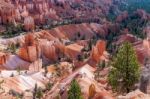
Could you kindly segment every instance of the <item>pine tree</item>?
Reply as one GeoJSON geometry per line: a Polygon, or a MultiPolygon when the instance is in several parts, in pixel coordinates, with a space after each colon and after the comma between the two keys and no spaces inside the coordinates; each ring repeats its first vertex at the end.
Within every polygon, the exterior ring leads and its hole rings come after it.
{"type": "Polygon", "coordinates": [[[81,93],[81,89],[79,85],[75,79],[71,82],[70,90],[69,88],[68,95],[68,99],[83,99],[81,93]]]}
{"type": "Polygon", "coordinates": [[[139,81],[140,74],[138,61],[137,60],[135,52],[132,46],[129,42],[125,42],[119,49],[117,54],[116,57],[113,58],[112,65],[112,71],[111,69],[108,79],[109,77],[109,82],[112,87],[114,91],[123,92],[127,92],[127,93],[131,91],[135,84],[136,83],[139,81]]]}

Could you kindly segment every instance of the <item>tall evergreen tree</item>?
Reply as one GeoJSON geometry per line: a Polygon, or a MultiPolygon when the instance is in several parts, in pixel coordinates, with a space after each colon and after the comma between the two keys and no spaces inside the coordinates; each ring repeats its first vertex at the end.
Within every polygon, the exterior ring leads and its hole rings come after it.
{"type": "Polygon", "coordinates": [[[68,99],[83,99],[81,93],[81,89],[79,85],[75,79],[71,82],[71,84],[68,94],[68,99]]]}
{"type": "Polygon", "coordinates": [[[116,57],[113,58],[112,65],[112,71],[111,69],[108,79],[109,77],[109,82],[112,87],[114,91],[123,92],[127,92],[127,93],[131,91],[135,84],[136,83],[139,81],[140,74],[138,61],[137,60],[135,52],[132,46],[129,42],[125,42],[119,49],[117,54],[116,57]]]}

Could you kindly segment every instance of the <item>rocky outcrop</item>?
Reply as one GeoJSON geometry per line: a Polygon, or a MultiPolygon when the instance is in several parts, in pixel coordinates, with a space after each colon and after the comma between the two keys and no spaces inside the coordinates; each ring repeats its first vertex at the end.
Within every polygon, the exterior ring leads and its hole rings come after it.
{"type": "Polygon", "coordinates": [[[117,99],[149,99],[150,97],[148,94],[145,94],[141,92],[138,90],[128,93],[126,96],[118,96],[117,99]]]}
{"type": "Polygon", "coordinates": [[[81,51],[83,48],[84,47],[77,44],[71,44],[65,47],[65,55],[71,58],[71,59],[75,59],[75,61],[78,57],[78,55],[81,55],[81,51]]]}
{"type": "Polygon", "coordinates": [[[138,41],[138,38],[137,37],[132,35],[131,33],[130,35],[128,30],[124,30],[122,35],[119,36],[117,41],[115,43],[118,45],[122,44],[123,42],[127,41],[131,43],[134,43],[138,41]]]}
{"type": "Polygon", "coordinates": [[[15,21],[15,10],[14,5],[12,5],[9,1],[5,0],[1,0],[0,3],[0,23],[3,24],[11,23],[15,21]]]}
{"type": "Polygon", "coordinates": [[[24,60],[29,62],[33,62],[38,59],[39,55],[40,56],[39,52],[40,54],[40,50],[39,47],[35,45],[36,46],[30,46],[19,48],[18,55],[20,58],[24,60]]]}
{"type": "Polygon", "coordinates": [[[110,95],[107,91],[104,91],[97,93],[94,97],[93,99],[116,99],[112,97],[111,94],[110,95]]]}
{"type": "Polygon", "coordinates": [[[41,50],[42,56],[44,56],[50,61],[57,61],[58,59],[58,57],[59,55],[64,53],[65,47],[59,40],[50,41],[46,40],[42,40],[42,38],[39,42],[39,43],[41,50]]]}
{"type": "Polygon", "coordinates": [[[29,71],[32,72],[37,72],[41,70],[42,68],[42,59],[39,59],[35,61],[29,65],[29,71]]]}
{"type": "Polygon", "coordinates": [[[1,65],[4,69],[9,70],[14,70],[18,68],[22,69],[23,70],[28,70],[30,63],[21,59],[19,59],[21,58],[16,55],[10,55],[8,59],[7,59],[5,64],[1,65]]]}
{"type": "Polygon", "coordinates": [[[25,41],[23,45],[24,46],[34,46],[35,45],[35,41],[34,34],[30,33],[29,32],[26,36],[25,34],[25,41]]]}
{"type": "MultiPolygon", "coordinates": [[[[33,73],[32,75],[32,73],[27,76],[26,73],[22,73],[22,75],[19,75],[17,76],[4,78],[5,83],[2,84],[3,89],[5,89],[5,92],[8,93],[10,89],[11,91],[12,89],[18,93],[20,93],[20,94],[25,92],[25,90],[30,90],[34,89],[36,83],[38,87],[45,88],[45,83],[49,80],[43,76],[42,72],[36,72],[38,73],[33,73]]],[[[10,70],[9,72],[11,72],[10,70]]],[[[2,78],[1,80],[3,80],[2,78]]]]}
{"type": "Polygon", "coordinates": [[[50,8],[51,3],[46,1],[47,0],[38,1],[40,0],[27,1],[29,0],[1,0],[0,3],[0,23],[5,24],[13,22],[19,22],[23,23],[24,21],[25,29],[28,30],[35,28],[33,26],[35,20],[36,25],[37,24],[45,23],[47,21],[46,19],[50,18],[55,20],[59,20],[59,16],[58,18],[56,11],[52,8],[50,8]],[[31,26],[33,27],[30,27],[31,26]]]}
{"type": "Polygon", "coordinates": [[[57,39],[56,36],[51,35],[48,31],[43,31],[45,30],[41,31],[38,33],[39,38],[43,39],[52,40],[56,40],[57,39]]]}
{"type": "Polygon", "coordinates": [[[117,15],[116,22],[121,22],[126,19],[128,18],[128,13],[129,12],[126,11],[122,12],[118,17],[117,15]]]}
{"type": "Polygon", "coordinates": [[[142,9],[138,9],[135,13],[135,15],[139,15],[138,16],[142,18],[140,19],[147,20],[149,19],[149,14],[143,10],[142,9]]]}
{"type": "Polygon", "coordinates": [[[146,39],[142,41],[139,41],[132,44],[134,44],[134,48],[136,52],[137,56],[139,62],[143,65],[145,64],[145,59],[150,56],[150,52],[149,54],[150,48],[150,42],[147,38],[147,41],[146,39]]]}
{"type": "Polygon", "coordinates": [[[25,42],[21,48],[19,48],[18,55],[20,58],[24,60],[29,62],[33,62],[37,60],[40,56],[40,50],[39,46],[35,43],[34,37],[30,32],[29,34],[25,36],[25,42]]]}
{"type": "Polygon", "coordinates": [[[30,23],[33,23],[33,22],[34,21],[36,25],[47,24],[52,24],[56,22],[56,21],[60,21],[63,19],[84,19],[98,18],[100,14],[100,16],[104,17],[104,15],[108,13],[111,5],[112,5],[112,0],[106,0],[108,1],[102,0],[98,1],[98,0],[93,1],[89,1],[83,0],[85,1],[79,0],[57,0],[34,0],[30,1],[26,0],[8,0],[5,2],[6,0],[0,0],[3,1],[2,5],[5,5],[9,8],[2,8],[2,10],[0,12],[0,21],[1,19],[4,23],[8,23],[9,21],[19,23],[24,23],[26,31],[27,30],[33,29],[31,28],[29,29],[29,21],[27,21],[32,19],[28,17],[32,17],[33,19],[33,21],[32,22],[30,20],[30,23]],[[93,6],[94,5],[96,6],[93,6]]]}
{"type": "Polygon", "coordinates": [[[25,16],[24,23],[24,27],[26,31],[30,31],[34,30],[35,25],[34,20],[31,16],[27,16],[26,18],[25,16]]]}
{"type": "Polygon", "coordinates": [[[7,60],[9,57],[9,55],[5,53],[0,53],[0,65],[1,65],[5,64],[7,60]]]}
{"type": "Polygon", "coordinates": [[[92,48],[91,57],[92,60],[96,62],[99,62],[101,57],[106,49],[106,42],[104,41],[98,41],[95,47],[92,48]]]}

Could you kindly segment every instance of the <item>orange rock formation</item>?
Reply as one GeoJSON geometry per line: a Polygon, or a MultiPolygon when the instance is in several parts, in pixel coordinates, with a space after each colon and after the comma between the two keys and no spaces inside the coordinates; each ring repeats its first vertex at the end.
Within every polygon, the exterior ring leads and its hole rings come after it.
{"type": "Polygon", "coordinates": [[[65,54],[71,58],[72,59],[77,59],[77,56],[81,54],[81,51],[83,48],[84,47],[77,44],[72,44],[67,46],[66,46],[65,50],[65,54]]]}
{"type": "Polygon", "coordinates": [[[42,55],[43,55],[48,59],[51,61],[56,61],[57,60],[60,53],[64,53],[65,46],[59,41],[58,40],[52,41],[45,40],[41,40],[39,41],[42,55]]]}
{"type": "Polygon", "coordinates": [[[98,41],[95,47],[93,47],[91,54],[91,59],[95,61],[96,62],[98,62],[106,49],[106,42],[104,41],[98,41]]]}
{"type": "Polygon", "coordinates": [[[39,58],[40,54],[40,49],[38,45],[34,43],[36,42],[35,41],[33,36],[30,32],[29,34],[25,36],[25,45],[24,43],[23,47],[20,48],[18,52],[18,56],[24,60],[29,62],[33,62],[39,58]]]}
{"type": "Polygon", "coordinates": [[[4,24],[14,22],[15,20],[14,21],[15,11],[14,6],[10,3],[5,0],[1,0],[0,3],[0,23],[4,24]]]}
{"type": "Polygon", "coordinates": [[[5,64],[9,56],[7,55],[9,54],[1,53],[0,54],[0,65],[1,65],[5,64]]]}
{"type": "Polygon", "coordinates": [[[29,16],[25,18],[24,23],[24,27],[26,31],[29,31],[34,30],[35,25],[34,24],[34,19],[30,16],[29,16]]]}

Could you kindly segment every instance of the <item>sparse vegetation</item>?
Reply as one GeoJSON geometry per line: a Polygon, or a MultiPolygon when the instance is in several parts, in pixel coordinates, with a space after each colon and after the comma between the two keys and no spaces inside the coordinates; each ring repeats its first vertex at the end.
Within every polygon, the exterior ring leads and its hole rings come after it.
{"type": "Polygon", "coordinates": [[[45,70],[44,75],[46,78],[46,76],[48,72],[48,67],[46,66],[44,66],[44,70],[45,70]]]}
{"type": "Polygon", "coordinates": [[[42,88],[38,88],[36,94],[36,98],[41,99],[42,99],[43,95],[43,93],[42,88]]]}
{"type": "Polygon", "coordinates": [[[143,28],[146,27],[146,26],[148,22],[148,20],[144,19],[143,19],[139,16],[135,14],[131,14],[130,16],[129,14],[129,17],[121,22],[121,28],[128,28],[129,32],[130,33],[131,33],[136,36],[143,39],[147,36],[145,35],[147,34],[143,33],[143,28]]]}
{"type": "Polygon", "coordinates": [[[12,89],[10,91],[9,89],[9,94],[10,94],[17,98],[18,99],[22,99],[23,98],[23,94],[21,94],[12,89]]]}
{"type": "Polygon", "coordinates": [[[95,76],[95,80],[99,80],[100,78],[100,72],[106,67],[106,63],[105,60],[100,61],[98,64],[97,63],[95,74],[94,72],[95,76]]]}
{"type": "Polygon", "coordinates": [[[20,33],[24,32],[23,25],[21,24],[19,24],[16,26],[12,23],[8,24],[6,24],[6,30],[8,30],[3,33],[4,37],[7,37],[5,38],[9,37],[13,37],[20,34],[20,33]]]}
{"type": "Polygon", "coordinates": [[[48,82],[46,85],[46,90],[50,91],[53,85],[52,83],[48,82]]]}
{"type": "Polygon", "coordinates": [[[36,83],[35,85],[33,95],[33,99],[42,99],[43,95],[43,91],[42,88],[39,87],[39,89],[36,83]]]}
{"type": "Polygon", "coordinates": [[[13,43],[12,43],[8,46],[7,51],[8,51],[15,54],[17,49],[17,45],[13,43]]]}
{"type": "Polygon", "coordinates": [[[85,58],[84,55],[79,55],[78,54],[77,59],[79,62],[83,62],[85,58]]]}

